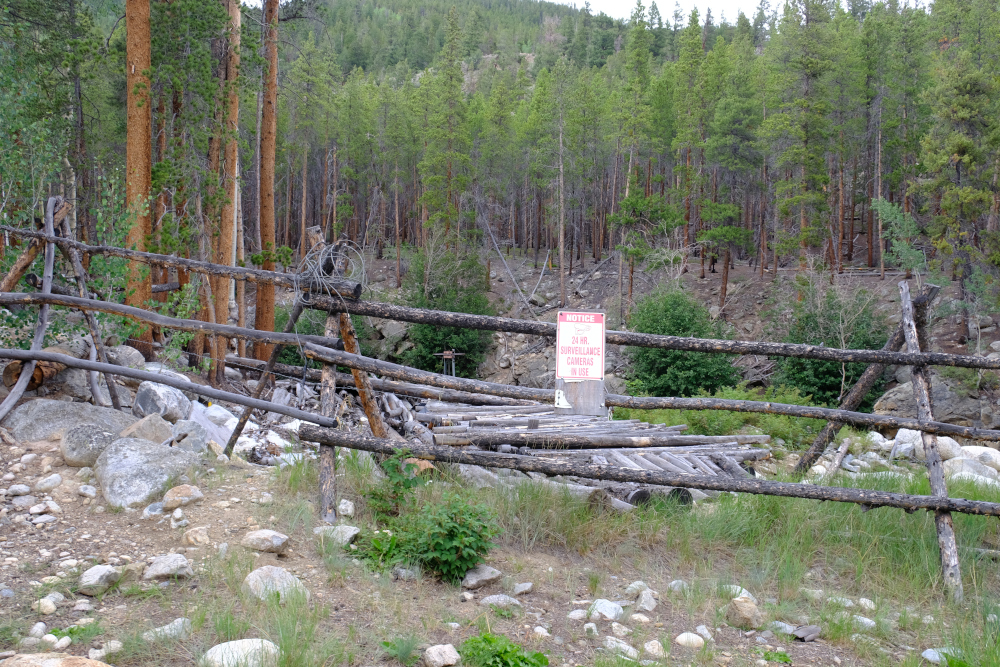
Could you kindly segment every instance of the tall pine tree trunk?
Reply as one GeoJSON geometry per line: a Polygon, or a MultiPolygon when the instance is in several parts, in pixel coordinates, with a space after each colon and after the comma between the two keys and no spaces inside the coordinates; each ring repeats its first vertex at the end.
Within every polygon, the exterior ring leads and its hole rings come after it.
{"type": "MultiPolygon", "coordinates": [[[[150,27],[150,0],[126,0],[126,89],[127,93],[126,206],[132,221],[126,240],[126,246],[144,252],[146,239],[151,232],[149,201],[151,185],[151,106],[150,84],[147,74],[151,64],[150,27]]],[[[143,308],[152,295],[150,274],[146,266],[133,260],[129,265],[129,292],[125,300],[128,305],[143,308]]],[[[132,344],[149,360],[153,356],[151,331],[148,327],[132,344]]]]}
{"type": "MultiPolygon", "coordinates": [[[[277,74],[278,6],[279,0],[264,0],[263,10],[266,35],[266,45],[267,73],[264,91],[264,102],[261,117],[261,154],[259,194],[260,198],[260,233],[263,250],[273,252],[276,244],[274,194],[277,117],[277,74]]],[[[255,329],[273,332],[275,297],[273,283],[258,283],[256,297],[255,329]]],[[[267,360],[271,351],[270,345],[255,342],[254,349],[256,359],[267,360]]],[[[262,269],[274,270],[274,259],[266,255],[262,269]]]]}

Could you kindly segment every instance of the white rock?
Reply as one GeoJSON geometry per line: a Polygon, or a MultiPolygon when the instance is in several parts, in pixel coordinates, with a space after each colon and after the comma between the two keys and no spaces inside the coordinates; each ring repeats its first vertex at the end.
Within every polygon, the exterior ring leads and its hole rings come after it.
{"type": "Polygon", "coordinates": [[[173,423],[179,420],[188,419],[192,411],[192,402],[179,390],[167,385],[145,381],[138,386],[132,408],[132,414],[140,418],[153,414],[159,414],[164,420],[173,423]]]}
{"type": "Polygon", "coordinates": [[[34,485],[33,490],[40,493],[47,493],[58,487],[62,482],[62,477],[58,474],[52,474],[40,480],[34,485]]]}
{"type": "Polygon", "coordinates": [[[747,597],[755,604],[759,604],[757,599],[745,589],[737,585],[726,585],[721,587],[722,592],[728,595],[733,599],[741,597],[747,597]]]}
{"type": "Polygon", "coordinates": [[[72,638],[69,636],[65,636],[58,639],[58,641],[54,644],[53,649],[57,651],[63,650],[69,647],[73,642],[72,638]]]}
{"type": "Polygon", "coordinates": [[[601,620],[617,621],[621,619],[624,613],[623,608],[618,604],[605,599],[597,599],[591,605],[588,611],[590,620],[594,621],[601,620]]]}
{"type": "Polygon", "coordinates": [[[39,639],[47,633],[47,625],[43,622],[36,622],[29,631],[28,636],[34,638],[39,638],[39,639]]]}
{"type": "Polygon", "coordinates": [[[567,618],[571,620],[577,621],[586,620],[588,616],[587,610],[581,609],[576,609],[568,613],[567,618]]]}
{"type": "Polygon", "coordinates": [[[643,646],[643,650],[645,654],[650,656],[655,659],[663,658],[666,654],[663,646],[658,640],[653,640],[646,642],[643,646]]]}
{"type": "Polygon", "coordinates": [[[767,626],[773,632],[783,634],[790,635],[794,632],[797,626],[792,625],[781,621],[774,621],[767,626]]]}
{"type": "Polygon", "coordinates": [[[480,604],[487,607],[494,606],[505,609],[515,607],[522,607],[521,603],[515,599],[505,594],[494,594],[486,597],[480,600],[480,604]]]}
{"type": "Polygon", "coordinates": [[[617,638],[608,636],[603,639],[603,647],[607,650],[613,653],[624,656],[633,660],[637,659],[639,655],[638,651],[627,643],[617,638]]]}
{"type": "Polygon", "coordinates": [[[114,655],[122,651],[123,647],[122,642],[115,640],[110,640],[105,642],[101,649],[90,649],[88,656],[90,660],[102,661],[108,656],[114,655]]]}
{"type": "Polygon", "coordinates": [[[353,502],[346,499],[342,499],[338,506],[337,512],[338,516],[347,517],[353,517],[355,513],[355,506],[353,502]]]}
{"type": "Polygon", "coordinates": [[[950,478],[957,474],[962,473],[974,474],[979,476],[996,480],[998,479],[998,472],[974,459],[962,458],[953,458],[944,462],[942,465],[946,478],[950,478]]]}
{"type": "Polygon", "coordinates": [[[176,619],[169,624],[144,632],[142,636],[143,640],[147,642],[153,642],[167,639],[184,640],[191,634],[192,626],[189,619],[181,617],[176,619]]]}
{"type": "Polygon", "coordinates": [[[32,609],[35,610],[44,615],[50,615],[56,612],[57,608],[55,603],[51,599],[43,598],[32,604],[32,609]]]}
{"type": "Polygon", "coordinates": [[[541,626],[537,626],[533,628],[533,633],[536,638],[547,638],[551,636],[547,629],[541,626]]]}
{"type": "Polygon", "coordinates": [[[713,637],[710,631],[707,626],[703,625],[696,626],[696,633],[700,636],[707,641],[713,641],[713,637]]]}
{"type": "Polygon", "coordinates": [[[449,667],[458,664],[461,658],[454,646],[450,644],[430,646],[423,654],[423,661],[427,667],[449,667]]]}
{"type": "Polygon", "coordinates": [[[622,638],[632,633],[630,629],[623,625],[617,622],[612,622],[612,633],[617,637],[622,638]]]}
{"type": "Polygon", "coordinates": [[[668,585],[668,587],[672,592],[679,593],[686,593],[689,589],[689,585],[683,580],[672,580],[668,585]]]}
{"type": "Polygon", "coordinates": [[[466,589],[473,590],[477,589],[500,580],[502,573],[498,570],[482,563],[468,571],[462,581],[462,587],[466,589]]]}
{"type": "Polygon", "coordinates": [[[854,624],[857,629],[869,631],[874,630],[877,626],[875,621],[866,617],[855,614],[852,617],[854,624]]]}
{"type": "Polygon", "coordinates": [[[523,583],[517,583],[513,588],[512,594],[515,596],[523,595],[529,593],[533,590],[533,582],[525,582],[523,583]]]}
{"type": "Polygon", "coordinates": [[[944,661],[945,649],[937,649],[931,648],[922,652],[921,655],[924,659],[933,664],[940,664],[944,661]]]}
{"type": "Polygon", "coordinates": [[[650,587],[642,581],[634,581],[625,589],[624,594],[627,597],[632,598],[636,596],[641,592],[648,589],[650,587]]]}
{"type": "Polygon", "coordinates": [[[352,526],[342,525],[336,526],[321,526],[314,528],[313,532],[324,540],[328,540],[339,546],[343,547],[352,543],[357,536],[361,532],[359,528],[352,526]]]}
{"type": "Polygon", "coordinates": [[[824,592],[822,589],[818,589],[800,588],[799,592],[802,596],[815,601],[819,601],[823,598],[824,592]]]}
{"type": "Polygon", "coordinates": [[[269,641],[261,639],[243,639],[217,645],[208,650],[204,655],[200,663],[201,667],[276,667],[280,656],[280,650],[276,645],[269,641]]]}
{"type": "Polygon", "coordinates": [[[284,569],[276,566],[265,566],[255,570],[248,574],[243,583],[243,591],[263,601],[277,594],[280,602],[284,603],[288,597],[294,594],[302,594],[308,599],[310,594],[299,579],[284,569]]]}
{"type": "Polygon", "coordinates": [[[143,579],[147,581],[157,581],[178,578],[188,578],[194,575],[193,569],[187,559],[184,555],[176,553],[155,557],[146,569],[143,575],[143,579]]]}
{"type": "Polygon", "coordinates": [[[876,603],[870,599],[864,598],[859,598],[858,605],[862,608],[866,610],[872,611],[876,609],[876,603]]]}
{"type": "Polygon", "coordinates": [[[598,629],[595,623],[588,622],[584,626],[584,632],[586,636],[594,638],[598,636],[598,629]]]}
{"type": "Polygon", "coordinates": [[[977,461],[997,471],[1000,471],[1000,451],[988,447],[974,446],[961,447],[966,457],[977,461]]]}
{"type": "Polygon", "coordinates": [[[82,573],[79,580],[78,587],[78,592],[90,596],[94,596],[102,594],[118,581],[121,575],[119,570],[109,565],[104,564],[93,566],[82,573]]]}
{"type": "Polygon", "coordinates": [[[698,649],[702,648],[706,641],[700,636],[694,633],[684,632],[677,636],[674,640],[674,642],[681,646],[689,648],[698,649]]]}
{"type": "Polygon", "coordinates": [[[640,613],[634,613],[630,615],[629,620],[631,622],[642,624],[647,624],[651,622],[650,618],[640,613]]]}
{"type": "Polygon", "coordinates": [[[993,489],[1000,489],[1000,483],[996,480],[969,472],[959,472],[950,476],[949,480],[953,482],[970,482],[978,486],[993,489]]]}
{"type": "Polygon", "coordinates": [[[285,552],[289,545],[289,537],[276,531],[268,529],[262,529],[251,532],[244,536],[241,542],[243,546],[256,551],[280,554],[285,552]]]}
{"type": "Polygon", "coordinates": [[[647,589],[640,592],[635,604],[635,610],[642,611],[651,612],[655,610],[657,603],[652,590],[647,589]]]}
{"type": "Polygon", "coordinates": [[[58,642],[58,638],[53,634],[46,634],[41,637],[41,643],[49,646],[50,647],[54,646],[58,642]]]}
{"type": "Polygon", "coordinates": [[[97,493],[97,489],[93,486],[89,485],[81,485],[78,489],[78,494],[83,497],[89,498],[91,499],[96,498],[97,493]]]}
{"type": "Polygon", "coordinates": [[[237,419],[236,416],[224,408],[216,404],[204,408],[203,413],[207,419],[217,426],[226,426],[227,422],[232,419],[237,419]]]}
{"type": "Polygon", "coordinates": [[[846,608],[850,608],[855,606],[854,602],[848,598],[840,596],[832,596],[826,598],[826,602],[829,604],[846,608]]]}
{"type": "Polygon", "coordinates": [[[868,440],[871,442],[873,446],[882,451],[888,452],[892,449],[893,443],[895,441],[886,439],[882,434],[876,431],[870,431],[867,435],[868,440]]]}

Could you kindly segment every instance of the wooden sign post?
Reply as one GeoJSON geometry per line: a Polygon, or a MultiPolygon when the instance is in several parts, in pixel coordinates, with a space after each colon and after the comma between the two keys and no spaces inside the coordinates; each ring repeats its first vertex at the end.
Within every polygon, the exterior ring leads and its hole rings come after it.
{"type": "Polygon", "coordinates": [[[557,354],[555,412],[559,414],[571,414],[604,416],[608,414],[604,398],[605,332],[605,313],[559,311],[557,319],[556,354],[557,354]]]}

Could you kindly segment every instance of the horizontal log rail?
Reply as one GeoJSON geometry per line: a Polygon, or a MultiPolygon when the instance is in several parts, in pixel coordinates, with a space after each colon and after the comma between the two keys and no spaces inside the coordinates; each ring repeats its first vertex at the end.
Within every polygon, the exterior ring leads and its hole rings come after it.
{"type": "Polygon", "coordinates": [[[25,293],[10,292],[12,293],[0,293],[0,305],[35,305],[45,303],[88,311],[102,312],[122,316],[136,321],[161,327],[191,332],[200,332],[232,338],[297,346],[305,341],[342,347],[341,339],[331,339],[320,336],[301,334],[263,331],[230,325],[216,324],[203,321],[177,318],[161,315],[156,312],[106,301],[95,300],[59,294],[25,293]]]}
{"type": "Polygon", "coordinates": [[[18,349],[0,349],[0,359],[13,359],[24,361],[34,360],[62,364],[66,366],[158,383],[213,399],[251,407],[255,409],[286,415],[302,421],[334,428],[338,427],[338,421],[284,405],[225,391],[179,379],[173,376],[81,359],[62,354],[18,349]]]}
{"type": "Polygon", "coordinates": [[[640,435],[634,430],[611,434],[606,433],[588,434],[586,429],[570,429],[557,433],[550,433],[513,430],[492,431],[480,433],[473,433],[440,435],[435,431],[435,441],[440,445],[461,446],[474,445],[482,447],[495,447],[500,445],[525,446],[537,449],[602,449],[613,448],[684,447],[703,444],[723,443],[732,445],[741,444],[761,444],[770,441],[769,436],[741,436],[747,440],[741,443],[737,436],[640,435]]]}
{"type": "MultiPolygon", "coordinates": [[[[942,435],[957,436],[977,440],[1000,440],[1000,430],[981,429],[936,422],[927,422],[912,418],[877,415],[836,409],[758,401],[708,398],[635,397],[610,394],[605,397],[606,406],[642,409],[716,410],[741,412],[775,414],[831,421],[869,428],[897,429],[904,428],[942,435]]],[[[403,381],[483,394],[549,402],[554,402],[554,390],[514,386],[443,375],[325,348],[306,342],[304,352],[307,357],[326,362],[382,375],[403,381]]]]}
{"type": "MultiPolygon", "coordinates": [[[[882,350],[843,349],[812,345],[765,342],[704,339],[617,331],[606,331],[607,344],[697,352],[804,358],[841,362],[876,363],[886,365],[936,365],[991,369],[1000,369],[1000,360],[974,356],[927,352],[911,353],[882,350]]],[[[309,293],[305,304],[319,310],[346,313],[414,323],[555,337],[557,328],[554,323],[414,308],[384,303],[333,297],[309,293]]]]}
{"type": "MultiPolygon", "coordinates": [[[[235,266],[229,266],[166,255],[144,252],[111,246],[92,246],[76,241],[29,230],[0,225],[0,231],[5,231],[13,235],[50,242],[65,248],[73,248],[91,255],[108,255],[155,265],[184,269],[198,273],[220,276],[257,283],[271,283],[295,289],[307,287],[300,284],[295,274],[285,273],[235,266]]],[[[324,281],[326,286],[340,294],[356,298],[361,295],[362,285],[356,282],[334,277],[327,277],[324,281]]]]}
{"type": "MultiPolygon", "coordinates": [[[[834,487],[771,481],[749,478],[737,479],[728,477],[658,472],[615,466],[563,461],[549,458],[457,449],[408,442],[403,448],[417,458],[426,460],[537,472],[554,476],[559,475],[631,483],[831,501],[859,504],[866,510],[879,507],[892,507],[910,511],[921,510],[947,511],[984,516],[1000,516],[1000,503],[954,498],[905,494],[845,487],[834,487]]],[[[304,424],[300,430],[301,439],[325,445],[392,455],[401,449],[395,441],[304,424]]]]}

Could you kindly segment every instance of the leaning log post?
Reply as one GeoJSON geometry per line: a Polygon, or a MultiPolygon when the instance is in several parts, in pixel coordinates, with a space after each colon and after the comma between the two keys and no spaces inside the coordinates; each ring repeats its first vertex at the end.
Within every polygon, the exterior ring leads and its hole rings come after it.
{"type": "MultiPolygon", "coordinates": [[[[868,366],[855,384],[841,402],[839,409],[844,410],[853,410],[858,407],[884,371],[885,365],[876,363],[868,366]]],[[[818,460],[843,424],[831,421],[827,423],[816,437],[808,450],[801,458],[795,467],[796,472],[805,472],[818,460]]],[[[901,322],[881,350],[892,352],[897,351],[905,341],[901,322]]]]}
{"type": "MultiPolygon", "coordinates": [[[[663,472],[609,465],[602,465],[537,456],[528,456],[436,446],[410,441],[405,446],[412,456],[427,460],[536,472],[554,476],[558,475],[643,484],[832,501],[858,504],[864,512],[879,507],[892,507],[911,511],[924,510],[957,512],[983,516],[1000,516],[1000,503],[946,497],[905,494],[846,487],[834,487],[746,478],[663,472]]],[[[300,429],[301,440],[390,455],[399,451],[399,442],[305,424],[300,429]]]]}
{"type": "MultiPolygon", "coordinates": [[[[935,515],[944,584],[954,602],[961,602],[963,598],[963,590],[956,539],[952,518],[950,512],[938,510],[935,515]]],[[[940,454],[937,448],[936,436],[923,432],[922,439],[932,494],[938,497],[948,497],[940,454]]],[[[918,420],[927,421],[933,420],[929,374],[926,367],[914,365],[912,369],[912,382],[917,406],[918,420]]],[[[901,297],[902,319],[908,352],[920,352],[920,345],[908,283],[904,280],[899,283],[901,297]]]]}
{"type": "MultiPolygon", "coordinates": [[[[388,438],[387,427],[382,419],[381,412],[375,400],[372,387],[366,372],[359,369],[352,369],[352,373],[361,403],[369,422],[369,426],[373,435],[380,438],[388,438]]],[[[339,316],[340,334],[344,344],[345,351],[351,354],[360,356],[360,349],[354,328],[349,315],[342,312],[339,316]]]]}
{"type": "MultiPolygon", "coordinates": [[[[7,396],[0,405],[0,420],[7,416],[20,399],[32,378],[36,362],[32,360],[23,366],[19,377],[7,396]]],[[[48,304],[41,304],[32,343],[29,352],[36,353],[41,351],[47,327],[49,308],[48,304]]],[[[44,266],[42,281],[42,294],[49,294],[52,286],[55,248],[52,243],[45,243],[44,266]]],[[[57,209],[61,210],[65,208],[61,197],[50,197],[47,203],[44,224],[45,234],[54,236],[54,216],[57,209]]]]}
{"type": "MultiPolygon", "coordinates": [[[[321,444],[320,449],[319,484],[320,488],[320,519],[327,523],[335,523],[337,517],[336,502],[336,450],[333,446],[321,444]]],[[[320,398],[321,414],[327,417],[335,417],[337,409],[336,382],[336,366],[329,364],[323,364],[321,372],[320,398]]],[[[328,336],[334,336],[339,328],[339,318],[331,314],[326,317],[324,334],[328,336]]]]}

